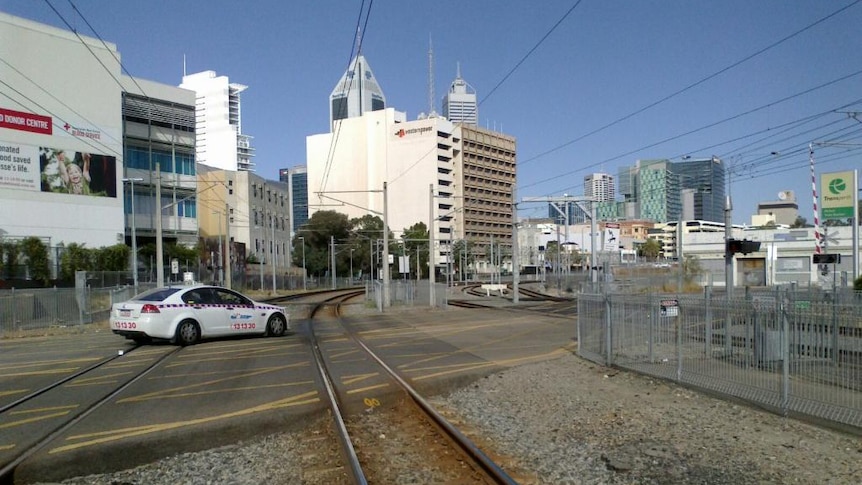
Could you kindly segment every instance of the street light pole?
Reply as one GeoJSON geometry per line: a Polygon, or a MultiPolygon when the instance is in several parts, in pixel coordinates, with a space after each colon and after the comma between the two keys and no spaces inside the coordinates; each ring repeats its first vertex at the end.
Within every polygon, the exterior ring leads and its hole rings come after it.
{"type": "Polygon", "coordinates": [[[130,183],[131,215],[131,237],[132,259],[133,282],[136,294],[139,281],[138,278],[138,263],[137,252],[136,229],[136,216],[134,198],[135,193],[134,190],[134,182],[138,181],[139,182],[144,180],[141,178],[123,178],[122,181],[130,183]]]}
{"type": "Polygon", "coordinates": [[[303,280],[303,291],[307,291],[306,271],[305,252],[305,238],[302,236],[298,236],[298,239],[302,240],[302,258],[303,280]]]}
{"type": "Polygon", "coordinates": [[[350,251],[350,275],[349,280],[351,285],[352,285],[353,279],[353,255],[355,248],[351,248],[350,251]]]}

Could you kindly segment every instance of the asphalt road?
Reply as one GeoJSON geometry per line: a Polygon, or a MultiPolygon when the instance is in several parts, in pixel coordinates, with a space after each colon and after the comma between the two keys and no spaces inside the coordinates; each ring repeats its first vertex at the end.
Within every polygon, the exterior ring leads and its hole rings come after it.
{"type": "MultiPolygon", "coordinates": [[[[84,416],[74,427],[58,435],[16,469],[15,482],[56,481],[66,477],[124,469],[182,452],[211,448],[274,432],[303,427],[324,410],[308,344],[308,320],[293,320],[293,333],[281,338],[253,338],[214,340],[183,349],[101,406],[88,411],[92,403],[126,383],[175,347],[168,345],[152,345],[133,350],[124,339],[106,333],[6,341],[0,359],[0,403],[8,403],[46,383],[124,351],[110,363],[30,402],[0,416],[0,458],[5,463],[36,439],[75,415],[84,416]]],[[[313,322],[325,357],[348,412],[360,412],[370,406],[393,406],[388,381],[375,364],[358,350],[352,339],[360,338],[426,396],[442,393],[508,367],[549,359],[574,350],[575,323],[573,317],[504,310],[420,310],[355,315],[345,319],[346,327],[333,319],[317,319],[313,322]]]]}

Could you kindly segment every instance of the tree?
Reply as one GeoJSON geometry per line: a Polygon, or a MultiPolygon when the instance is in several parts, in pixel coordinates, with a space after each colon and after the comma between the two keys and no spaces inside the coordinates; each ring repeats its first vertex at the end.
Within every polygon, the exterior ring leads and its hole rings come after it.
{"type": "Polygon", "coordinates": [[[682,264],[683,273],[685,281],[690,281],[696,276],[702,273],[703,271],[700,261],[698,257],[689,255],[685,255],[682,264]]]}
{"type": "Polygon", "coordinates": [[[40,281],[46,285],[50,279],[50,272],[47,246],[39,237],[29,237],[22,240],[19,244],[21,249],[21,253],[26,257],[26,264],[31,280],[40,281]]]}
{"type": "Polygon", "coordinates": [[[645,243],[640,245],[638,249],[639,255],[650,260],[656,260],[661,252],[662,248],[661,244],[657,240],[653,238],[649,238],[645,243]]]}
{"type": "Polygon", "coordinates": [[[474,252],[475,244],[468,240],[456,240],[453,244],[453,271],[459,274],[463,272],[466,273],[470,267],[472,267],[476,259],[474,252]]]}
{"type": "MultiPolygon", "coordinates": [[[[306,224],[299,229],[306,244],[306,267],[309,274],[321,276],[326,275],[330,264],[330,240],[334,237],[336,241],[347,241],[350,235],[350,224],[346,215],[333,211],[318,211],[313,214],[306,224]]],[[[301,241],[297,238],[294,242],[293,258],[296,263],[298,255],[300,265],[302,260],[302,248],[301,241]]]]}
{"type": "Polygon", "coordinates": [[[113,246],[99,248],[92,251],[93,267],[94,271],[123,271],[128,269],[131,248],[123,244],[118,244],[113,246]]]}
{"type": "Polygon", "coordinates": [[[800,216],[797,216],[794,222],[789,226],[792,228],[799,228],[810,227],[807,221],[804,217],[800,216]]]}
{"type": "Polygon", "coordinates": [[[84,244],[70,243],[63,251],[60,257],[60,275],[61,279],[68,281],[74,280],[76,271],[88,271],[93,270],[92,253],[84,244]]]}
{"type": "Polygon", "coordinates": [[[15,276],[15,269],[18,262],[18,258],[20,253],[19,248],[17,243],[12,241],[2,241],[4,268],[6,277],[11,278],[15,276]]]}
{"type": "MultiPolygon", "coordinates": [[[[428,235],[428,229],[425,223],[419,222],[402,231],[402,239],[405,252],[411,256],[411,260],[415,260],[413,255],[418,255],[418,267],[420,271],[419,278],[427,278],[429,257],[427,249],[428,235]]],[[[412,265],[408,270],[412,275],[416,267],[412,265]]]]}

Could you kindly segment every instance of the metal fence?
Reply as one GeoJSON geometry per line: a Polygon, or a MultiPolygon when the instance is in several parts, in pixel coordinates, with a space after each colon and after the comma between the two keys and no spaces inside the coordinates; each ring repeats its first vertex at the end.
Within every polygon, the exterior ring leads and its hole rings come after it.
{"type": "Polygon", "coordinates": [[[628,369],[750,401],[779,413],[805,415],[862,429],[862,303],[851,298],[841,303],[838,298],[814,300],[784,289],[728,299],[725,295],[717,297],[706,291],[703,295],[645,294],[580,294],[578,300],[578,338],[580,355],[596,362],[628,369]]]}
{"type": "MultiPolygon", "coordinates": [[[[121,286],[113,288],[94,288],[90,287],[80,288],[14,289],[0,291],[0,338],[17,332],[46,328],[80,325],[107,320],[111,306],[115,302],[127,300],[136,293],[132,286],[121,286]]],[[[142,291],[147,288],[142,284],[137,291],[142,291]]]]}

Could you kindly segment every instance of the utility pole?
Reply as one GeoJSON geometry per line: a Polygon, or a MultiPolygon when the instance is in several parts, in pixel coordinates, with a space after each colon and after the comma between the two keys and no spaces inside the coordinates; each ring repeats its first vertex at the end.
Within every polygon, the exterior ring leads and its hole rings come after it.
{"type": "Polygon", "coordinates": [[[156,273],[157,277],[157,287],[164,287],[164,282],[163,249],[162,230],[161,189],[160,162],[155,162],[156,182],[156,193],[155,197],[156,201],[155,207],[156,211],[156,255],[157,269],[156,273]]]}
{"type": "Polygon", "coordinates": [[[335,246],[334,236],[330,236],[330,256],[331,278],[331,284],[333,290],[337,288],[336,271],[335,246]]]}
{"type": "Polygon", "coordinates": [[[225,288],[231,289],[232,280],[231,263],[230,232],[230,210],[229,203],[225,202],[225,236],[224,243],[225,247],[224,260],[225,272],[224,270],[225,280],[224,284],[225,288]]]}
{"type": "Polygon", "coordinates": [[[429,297],[430,305],[432,308],[436,306],[435,295],[435,276],[434,245],[434,188],[433,184],[429,184],[429,222],[428,226],[429,242],[429,297]]]}
{"type": "Polygon", "coordinates": [[[388,218],[388,194],[387,183],[383,182],[383,229],[383,262],[382,266],[384,271],[383,278],[383,289],[384,293],[383,298],[383,307],[387,308],[391,306],[390,284],[389,263],[389,255],[388,218]]]}
{"type": "Polygon", "coordinates": [[[277,291],[276,276],[277,250],[277,245],[275,237],[275,216],[274,211],[271,215],[272,241],[271,240],[272,258],[271,256],[272,264],[272,294],[275,295],[277,291]]]}

